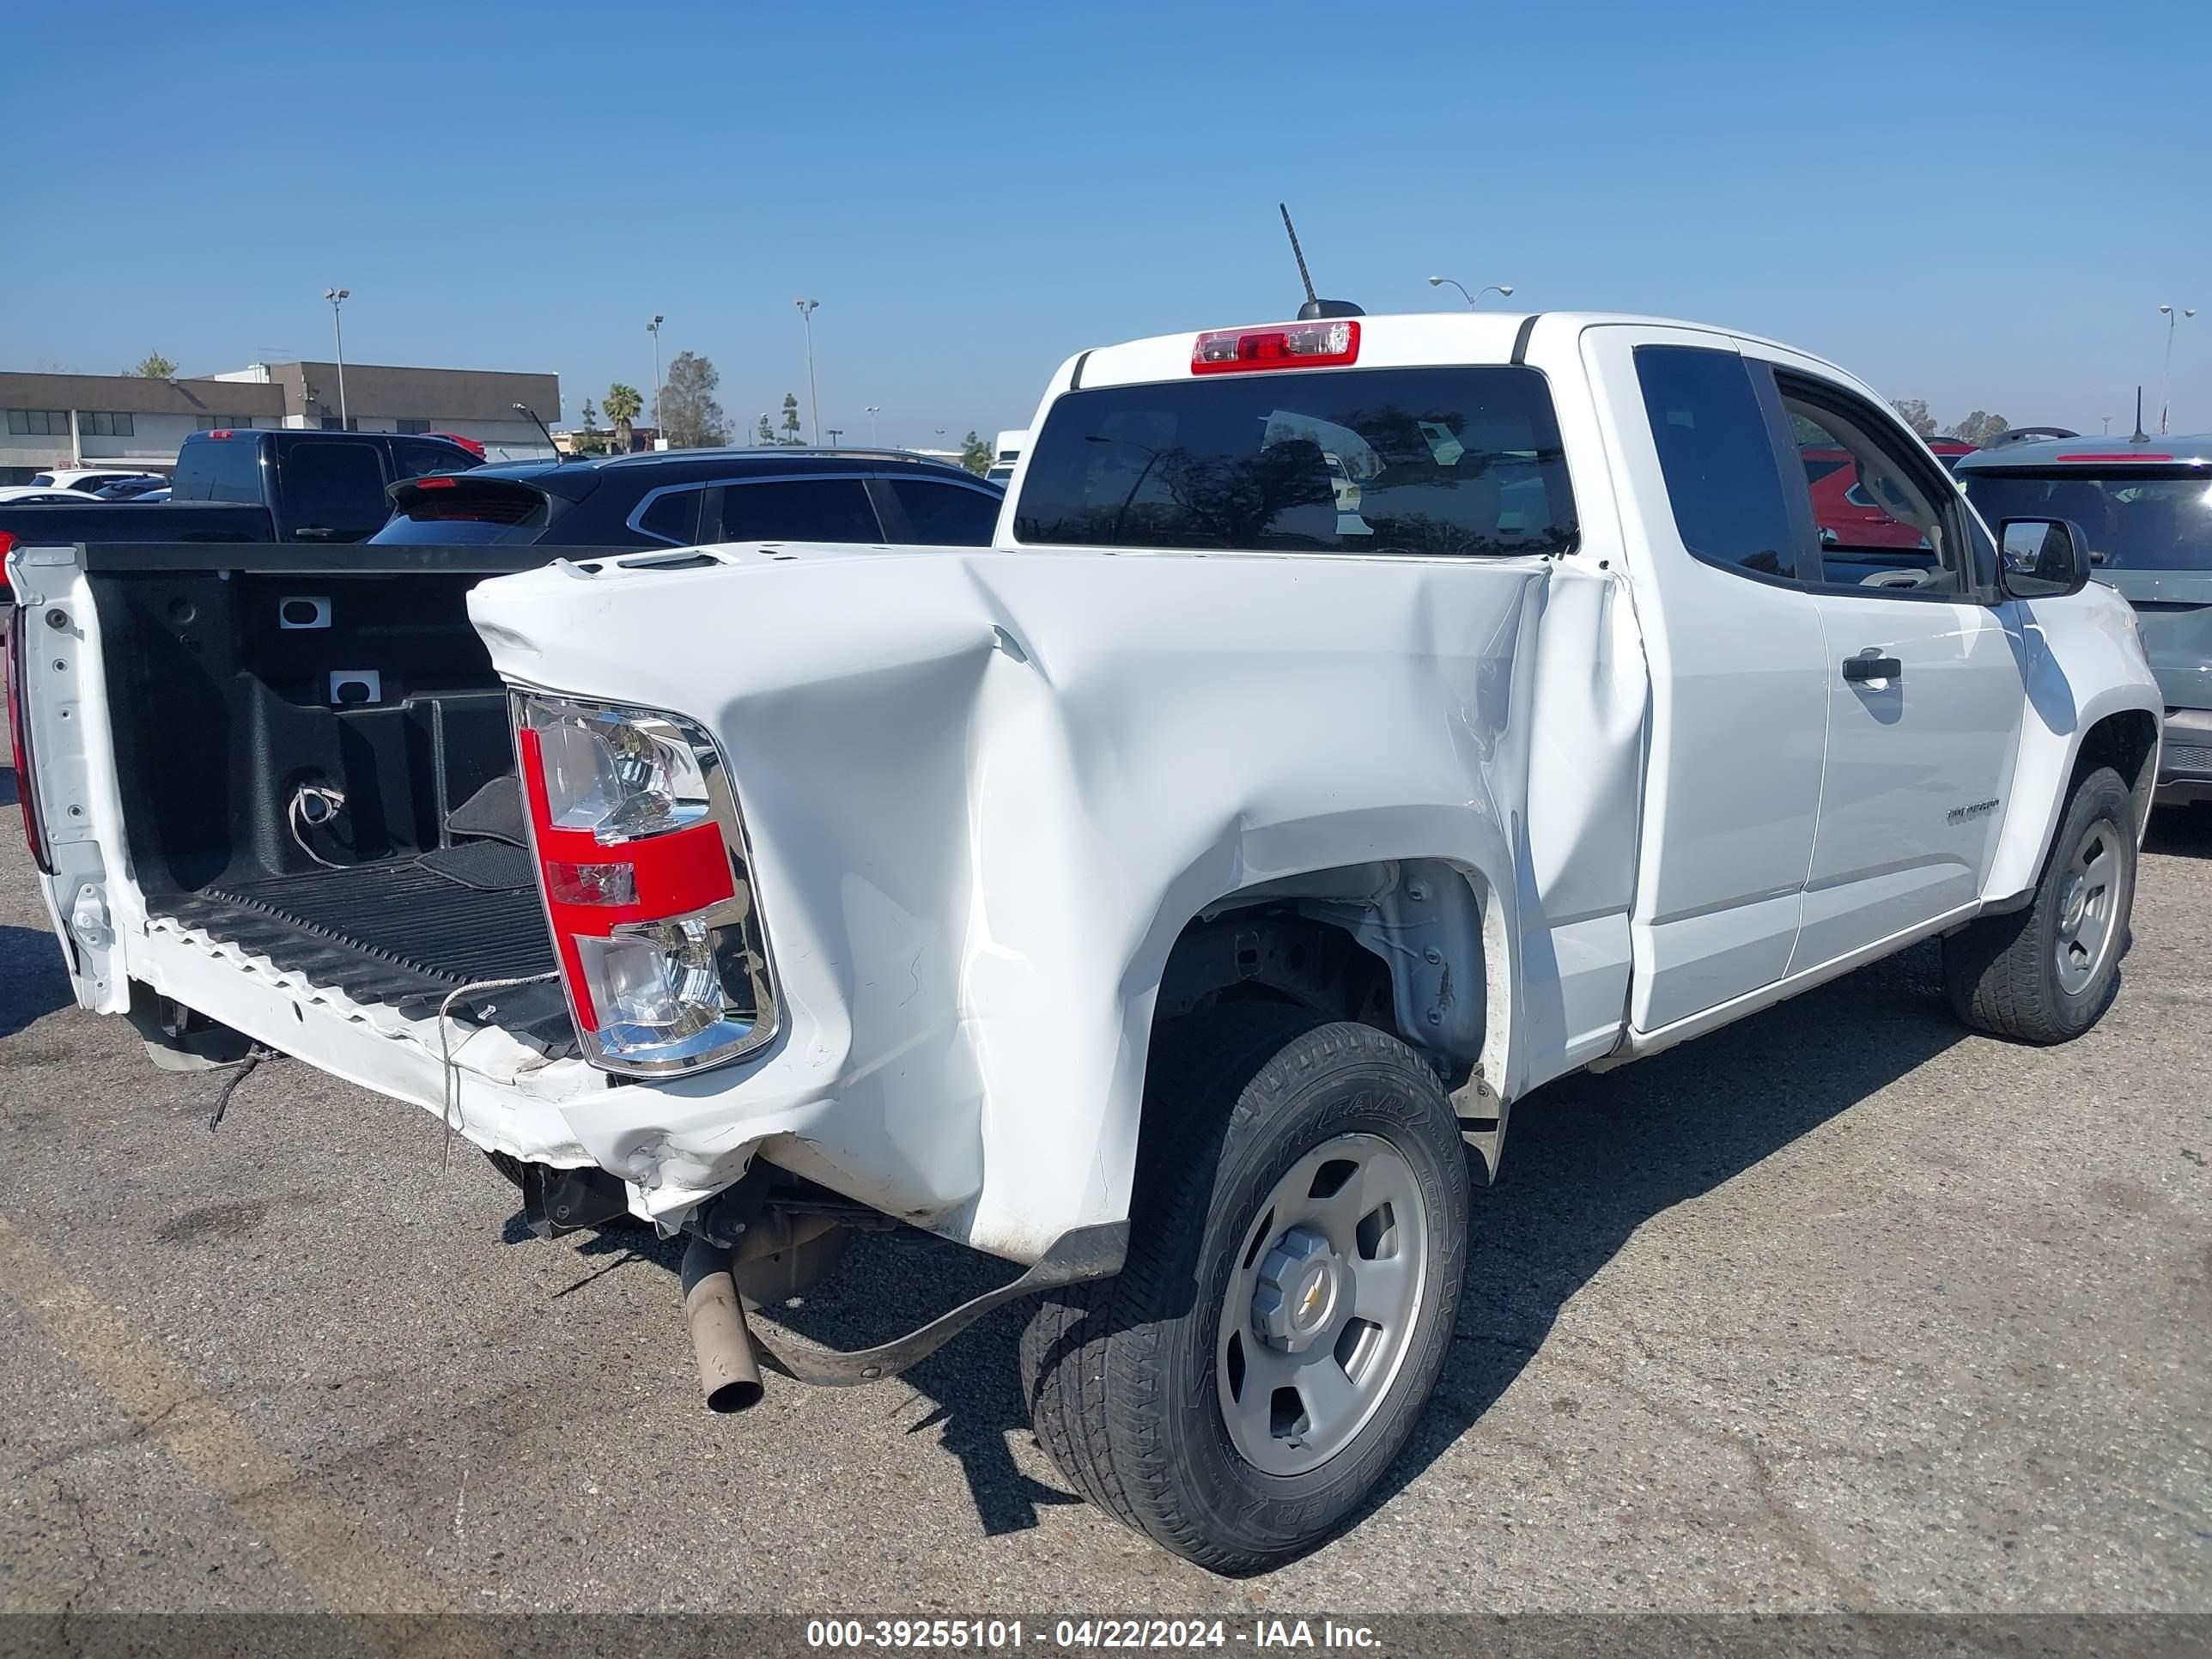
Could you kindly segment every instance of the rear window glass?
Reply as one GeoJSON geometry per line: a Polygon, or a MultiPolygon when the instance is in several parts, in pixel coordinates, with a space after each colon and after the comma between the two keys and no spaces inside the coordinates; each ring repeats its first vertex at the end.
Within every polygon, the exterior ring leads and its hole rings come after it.
{"type": "Polygon", "coordinates": [[[252,437],[187,439],[180,447],[179,465],[173,476],[173,501],[208,501],[258,505],[264,499],[260,467],[260,441],[252,437]]]}
{"type": "Polygon", "coordinates": [[[535,526],[514,526],[481,520],[457,519],[416,519],[401,516],[393,518],[368,539],[370,544],[383,545],[403,544],[461,545],[532,542],[541,532],[535,526]]]}
{"type": "Polygon", "coordinates": [[[387,519],[382,458],[375,446],[367,442],[319,441],[289,444],[280,462],[285,502],[293,522],[301,528],[323,527],[342,535],[354,532],[364,538],[387,519]]]}
{"type": "Polygon", "coordinates": [[[1032,447],[1015,518],[1015,538],[1025,543],[1453,556],[1565,552],[1573,544],[1577,520],[1549,392],[1536,371],[1510,366],[1280,372],[1082,391],[1057,398],[1032,447]]]}
{"type": "Polygon", "coordinates": [[[2001,475],[1970,470],[1959,473],[1969,500],[1992,527],[2007,518],[2056,518],[2075,522],[2087,535],[2093,564],[2113,568],[2212,571],[2212,474],[2204,471],[2147,477],[2143,469],[2100,476],[2070,468],[2041,476],[2001,475]]]}
{"type": "Polygon", "coordinates": [[[912,478],[891,479],[889,488],[904,514],[916,543],[926,545],[988,546],[996,528],[1002,497],[963,485],[912,478]]]}

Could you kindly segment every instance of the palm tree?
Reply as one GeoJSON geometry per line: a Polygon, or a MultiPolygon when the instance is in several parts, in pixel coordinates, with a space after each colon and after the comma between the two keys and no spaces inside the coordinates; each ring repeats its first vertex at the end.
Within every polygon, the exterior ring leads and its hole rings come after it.
{"type": "Polygon", "coordinates": [[[617,450],[625,453],[631,450],[633,441],[633,422],[642,408],[642,398],[635,388],[623,383],[615,383],[610,386],[603,401],[603,412],[614,424],[617,450]]]}

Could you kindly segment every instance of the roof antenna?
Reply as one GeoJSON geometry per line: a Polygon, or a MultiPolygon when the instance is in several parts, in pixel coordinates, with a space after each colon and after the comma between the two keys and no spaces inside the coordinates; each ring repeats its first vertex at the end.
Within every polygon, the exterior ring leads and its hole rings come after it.
{"type": "Polygon", "coordinates": [[[1350,301],[1321,299],[1316,295],[1286,204],[1279,203],[1279,207],[1298,269],[1300,278],[1307,297],[1297,313],[1297,319],[1303,321],[1339,317],[1356,317],[1364,315],[1364,308],[1350,301]]]}
{"type": "Polygon", "coordinates": [[[2129,442],[2137,444],[2148,444],[2149,439],[2142,427],[2142,387],[2139,385],[2136,390],[2135,429],[2129,442]]]}
{"type": "Polygon", "coordinates": [[[553,453],[553,459],[557,464],[567,458],[562,454],[546,425],[532,409],[519,401],[510,405],[515,411],[522,413],[538,426],[553,453]]]}

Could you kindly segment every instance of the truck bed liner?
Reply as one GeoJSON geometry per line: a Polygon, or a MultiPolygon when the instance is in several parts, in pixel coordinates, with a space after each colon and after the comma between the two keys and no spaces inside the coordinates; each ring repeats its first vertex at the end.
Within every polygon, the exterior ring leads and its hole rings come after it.
{"type": "Polygon", "coordinates": [[[437,1002],[466,983],[551,973],[556,963],[544,910],[534,885],[491,890],[465,883],[422,860],[409,859],[214,886],[190,895],[149,896],[149,908],[361,1001],[437,1002]]]}

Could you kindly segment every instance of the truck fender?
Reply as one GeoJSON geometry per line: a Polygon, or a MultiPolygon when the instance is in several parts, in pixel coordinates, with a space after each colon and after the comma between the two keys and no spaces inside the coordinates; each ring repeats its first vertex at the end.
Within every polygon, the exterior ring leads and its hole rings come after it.
{"type": "Polygon", "coordinates": [[[2138,834],[2146,827],[2151,788],[2155,778],[2158,725],[2164,702],[2142,656],[2124,600],[2094,583],[2080,595],[2059,600],[2027,602],[2016,638],[2027,691],[2027,705],[2004,817],[1983,892],[1986,910],[2001,911],[2033,890],[2087,744],[2109,743],[2131,716],[2149,721],[2148,750],[2129,754],[2124,744],[2113,758],[2135,758],[2137,775],[2127,777],[2137,801],[2138,834]]]}

